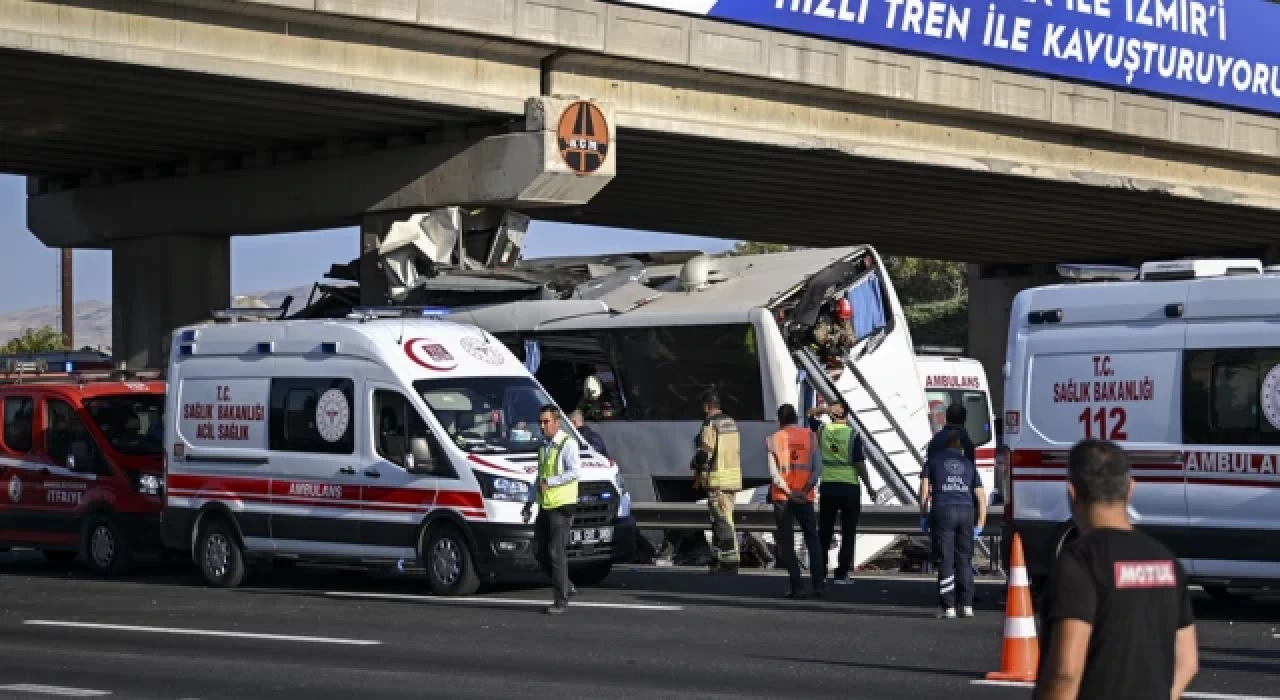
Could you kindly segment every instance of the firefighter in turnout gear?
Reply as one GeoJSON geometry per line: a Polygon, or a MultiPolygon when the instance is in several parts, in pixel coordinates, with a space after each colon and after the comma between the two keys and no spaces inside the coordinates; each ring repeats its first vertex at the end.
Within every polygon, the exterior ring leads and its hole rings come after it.
{"type": "Polygon", "coordinates": [[[559,409],[549,403],[541,408],[539,422],[545,442],[539,450],[538,478],[522,513],[525,523],[531,518],[534,498],[540,507],[535,530],[537,557],[544,570],[551,575],[554,586],[554,604],[545,610],[549,614],[560,614],[567,611],[569,597],[575,593],[568,574],[567,553],[572,522],[578,500],[578,488],[580,453],[577,441],[562,429],[559,409]]]}
{"type": "Polygon", "coordinates": [[[787,567],[790,577],[790,598],[806,598],[802,588],[801,568],[794,547],[794,525],[799,525],[811,558],[810,565],[814,595],[825,598],[825,551],[820,547],[814,506],[815,488],[822,474],[822,466],[817,439],[813,432],[798,425],[798,415],[793,405],[785,404],[778,409],[779,430],[767,438],[768,460],[771,477],[770,500],[773,505],[777,528],[775,535],[778,557],[787,567]]]}
{"type": "Polygon", "coordinates": [[[740,562],[740,554],[733,519],[736,494],[742,489],[740,438],[736,421],[721,412],[720,399],[713,391],[708,391],[702,398],[705,419],[701,430],[695,440],[696,449],[692,464],[695,474],[695,485],[707,490],[713,537],[711,573],[722,572],[737,573],[740,562]]]}

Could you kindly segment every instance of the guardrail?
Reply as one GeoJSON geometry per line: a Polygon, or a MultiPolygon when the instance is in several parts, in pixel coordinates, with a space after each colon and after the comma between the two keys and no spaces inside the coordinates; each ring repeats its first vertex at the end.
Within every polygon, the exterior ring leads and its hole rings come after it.
{"type": "MultiPolygon", "coordinates": [[[[710,520],[707,505],[694,503],[642,502],[632,504],[631,511],[639,529],[710,529],[710,520]]],[[[857,531],[861,534],[878,534],[905,535],[920,534],[920,516],[918,506],[863,505],[857,531]]],[[[734,514],[735,528],[745,532],[773,532],[776,528],[772,504],[736,504],[734,514]]],[[[1002,520],[1004,505],[989,506],[987,519],[988,531],[1002,520]]]]}

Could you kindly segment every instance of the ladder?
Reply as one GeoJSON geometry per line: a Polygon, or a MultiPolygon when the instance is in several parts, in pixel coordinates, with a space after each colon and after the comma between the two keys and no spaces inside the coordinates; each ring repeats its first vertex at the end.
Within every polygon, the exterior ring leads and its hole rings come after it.
{"type": "MultiPolygon", "coordinates": [[[[915,448],[903,429],[854,362],[848,357],[842,359],[846,372],[839,382],[847,388],[837,387],[809,348],[801,347],[793,352],[793,358],[809,378],[809,382],[827,403],[843,403],[852,425],[862,437],[867,460],[883,483],[882,487],[869,494],[872,503],[879,505],[897,504],[907,506],[918,506],[919,482],[924,469],[923,448],[915,448]]],[[[854,566],[862,566],[899,542],[903,536],[883,535],[858,535],[854,566]]],[[[985,543],[978,541],[975,548],[985,556],[991,557],[985,543]]]]}

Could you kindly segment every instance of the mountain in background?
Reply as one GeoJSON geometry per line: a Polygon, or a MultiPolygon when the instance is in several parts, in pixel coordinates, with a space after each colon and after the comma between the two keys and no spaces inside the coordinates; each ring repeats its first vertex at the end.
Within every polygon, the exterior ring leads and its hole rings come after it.
{"type": "MultiPolygon", "coordinates": [[[[107,350],[112,346],[112,307],[110,303],[98,301],[84,301],[74,305],[74,344],[77,349],[87,346],[107,350]]],[[[19,310],[0,314],[0,344],[20,335],[27,328],[39,328],[46,325],[56,328],[60,327],[59,308],[52,305],[19,310]]],[[[312,285],[299,287],[238,295],[233,303],[237,306],[278,306],[288,294],[294,297],[292,308],[296,309],[304,305],[312,290],[312,285]]]]}

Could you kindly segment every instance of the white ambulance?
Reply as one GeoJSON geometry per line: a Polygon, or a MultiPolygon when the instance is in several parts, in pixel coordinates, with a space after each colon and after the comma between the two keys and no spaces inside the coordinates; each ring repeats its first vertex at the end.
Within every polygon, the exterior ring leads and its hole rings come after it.
{"type": "Polygon", "coordinates": [[[966,430],[975,447],[975,461],[988,501],[992,501],[996,485],[995,464],[997,438],[988,382],[982,364],[974,358],[961,357],[961,349],[923,346],[916,348],[916,366],[924,387],[931,428],[934,435],[946,425],[946,410],[953,404],[961,404],[966,409],[966,430]]]}
{"type": "Polygon", "coordinates": [[[1059,266],[1060,275],[1072,282],[1024,290],[1013,301],[1007,348],[1004,434],[1009,463],[1005,526],[1021,534],[1034,587],[1041,585],[1062,543],[1075,536],[1065,490],[1066,456],[1073,444],[1086,437],[1118,441],[1130,455],[1136,484],[1130,513],[1136,525],[1169,544],[1193,578],[1213,596],[1227,596],[1227,587],[1266,587],[1280,581],[1280,314],[1280,276],[1264,270],[1259,261],[1212,259],[1146,263],[1139,269],[1104,266],[1059,266]]]}
{"type": "MultiPolygon", "coordinates": [[[[503,344],[479,328],[421,316],[425,309],[359,310],[340,320],[244,320],[245,309],[217,313],[218,321],[176,329],[173,335],[166,412],[166,504],[161,523],[167,546],[191,552],[208,582],[225,588],[239,585],[253,560],[306,560],[402,569],[422,565],[433,593],[463,596],[506,574],[538,570],[533,548],[534,526],[520,516],[536,475],[540,408],[554,401],[503,344]]],[[[581,447],[581,479],[569,550],[571,578],[586,586],[604,579],[614,561],[630,561],[636,534],[628,496],[615,463],[597,453],[562,419],[581,447]]]]}

